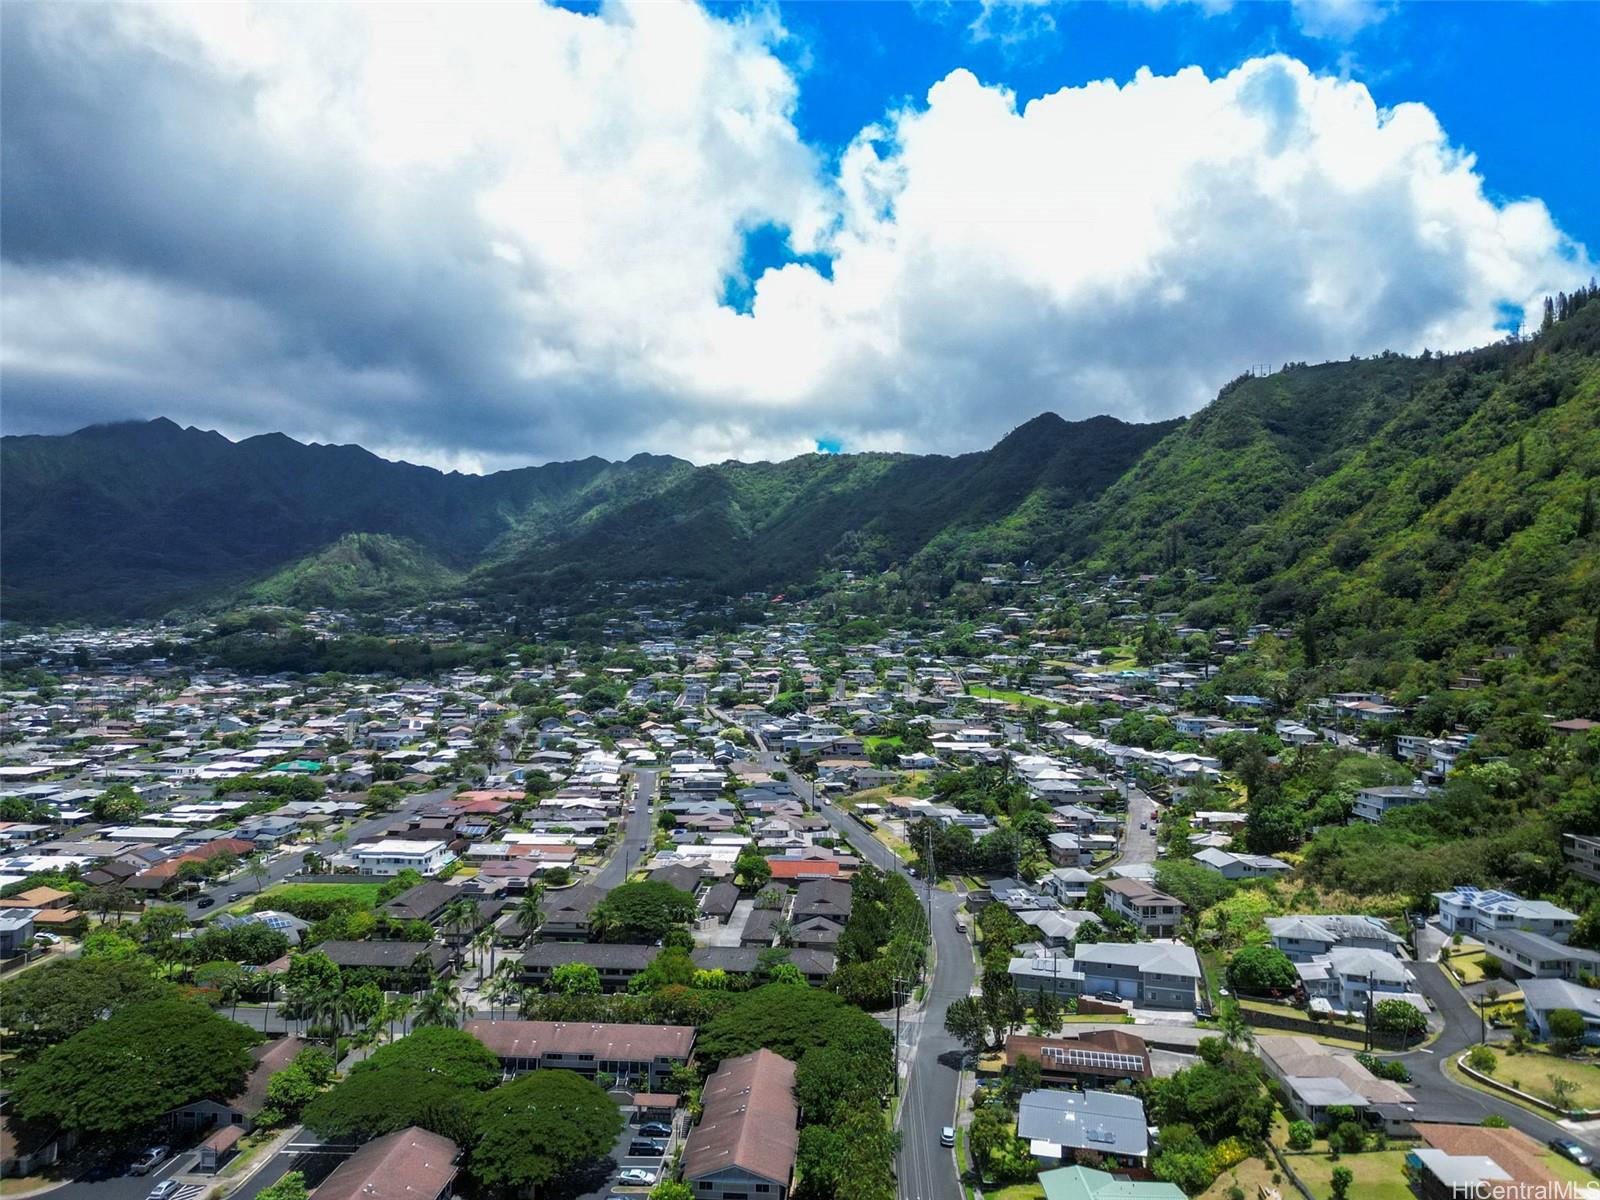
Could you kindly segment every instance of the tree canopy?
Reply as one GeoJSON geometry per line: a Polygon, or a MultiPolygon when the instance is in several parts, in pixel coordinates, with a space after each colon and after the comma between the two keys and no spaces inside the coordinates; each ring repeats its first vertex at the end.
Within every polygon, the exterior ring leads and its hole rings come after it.
{"type": "Polygon", "coordinates": [[[262,1040],[260,1033],[219,1016],[195,1001],[157,1000],[128,1006],[42,1052],[35,1061],[18,1073],[13,1087],[17,1111],[27,1120],[55,1120],[66,1128],[88,1133],[113,1134],[148,1123],[152,1118],[171,1109],[204,1098],[223,1099],[240,1091],[254,1063],[248,1049],[262,1040]]]}
{"type": "Polygon", "coordinates": [[[561,1070],[536,1070],[498,1087],[484,1096],[481,1132],[469,1157],[469,1170],[486,1189],[504,1195],[523,1195],[555,1180],[582,1163],[608,1154],[622,1129],[623,1117],[616,1103],[594,1083],[573,1072],[561,1070]]]}
{"type": "Polygon", "coordinates": [[[695,902],[691,895],[663,882],[642,881],[624,884],[612,890],[594,909],[592,927],[607,942],[649,943],[659,940],[672,930],[688,923],[695,916],[695,902]]]}
{"type": "Polygon", "coordinates": [[[39,1044],[56,1043],[93,1025],[108,1013],[113,1014],[132,1005],[176,996],[176,987],[153,976],[149,959],[119,954],[57,960],[12,977],[0,991],[0,1025],[17,1037],[39,1044]]]}

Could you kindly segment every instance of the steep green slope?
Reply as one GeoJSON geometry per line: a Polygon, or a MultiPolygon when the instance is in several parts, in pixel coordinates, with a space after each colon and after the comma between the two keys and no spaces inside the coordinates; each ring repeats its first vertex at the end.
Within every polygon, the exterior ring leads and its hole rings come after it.
{"type": "Polygon", "coordinates": [[[1345,682],[1396,687],[1416,696],[1496,660],[1523,659],[1528,669],[1489,665],[1489,675],[1537,677],[1543,696],[1573,704],[1596,692],[1596,614],[1600,609],[1600,542],[1593,513],[1600,472],[1600,304],[1595,302],[1534,340],[1445,357],[1378,359],[1288,370],[1269,378],[1239,380],[1070,521],[1070,556],[1097,569],[1164,572],[1162,588],[1197,622],[1290,621],[1309,628],[1311,656],[1338,656],[1354,672],[1345,682]]]}
{"type": "Polygon", "coordinates": [[[671,457],[640,455],[619,464],[594,458],[476,477],[389,462],[356,447],[306,446],[276,434],[238,442],[164,421],[92,428],[64,437],[6,437],[0,474],[5,611],[17,619],[151,614],[253,594],[311,603],[372,604],[454,590],[560,599],[584,581],[670,576],[730,590],[801,582],[828,565],[874,570],[924,554],[1033,554],[1057,537],[1060,517],[1101,490],[1173,425],[1132,426],[1107,417],[1071,424],[1049,415],[1030,422],[989,451],[954,458],[887,454],[810,455],[778,463],[729,463],[697,468],[671,457]],[[385,535],[394,542],[340,544],[346,534],[385,535]]]}
{"type": "Polygon", "coordinates": [[[160,421],[95,427],[58,437],[6,437],[0,444],[0,509],[5,527],[0,546],[4,613],[14,619],[157,614],[179,605],[215,602],[357,531],[406,538],[454,570],[475,565],[491,552],[509,553],[548,526],[578,523],[592,510],[619,503],[693,468],[679,459],[645,456],[614,464],[597,458],[472,477],[385,460],[356,446],[304,445],[277,434],[232,442],[220,435],[160,421]]]}
{"type": "Polygon", "coordinates": [[[249,587],[241,599],[306,608],[321,606],[363,608],[378,604],[416,600],[449,592],[459,580],[459,576],[414,542],[384,534],[353,533],[341,537],[337,542],[249,587]]]}
{"type": "Polygon", "coordinates": [[[659,493],[602,515],[564,541],[552,538],[549,558],[498,563],[481,572],[476,585],[486,591],[522,591],[540,595],[577,578],[678,577],[736,590],[799,582],[828,567],[877,570],[909,561],[1017,557],[1046,552],[1059,541],[1060,518],[1097,494],[1179,422],[1133,426],[1105,416],[1073,424],[1047,413],[1017,429],[988,451],[956,457],[881,454],[809,455],[779,463],[725,463],[698,469],[659,493]]]}

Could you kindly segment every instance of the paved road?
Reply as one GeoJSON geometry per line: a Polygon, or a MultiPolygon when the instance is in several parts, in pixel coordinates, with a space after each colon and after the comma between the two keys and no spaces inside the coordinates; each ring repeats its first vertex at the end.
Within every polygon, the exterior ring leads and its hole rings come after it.
{"type": "MultiPolygon", "coordinates": [[[[903,1140],[896,1162],[899,1195],[910,1200],[963,1200],[955,1152],[938,1144],[942,1127],[956,1124],[957,1095],[964,1048],[943,1029],[948,1004],[969,994],[976,975],[970,940],[956,927],[955,914],[964,899],[961,894],[935,889],[932,894],[932,926],[935,955],[933,976],[921,1010],[903,1022],[901,1063],[909,1062],[898,1123],[903,1140]]],[[[905,874],[904,863],[863,825],[832,804],[816,809],[836,830],[848,837],[862,856],[884,871],[905,874]]],[[[790,789],[815,808],[814,789],[810,781],[791,771],[790,789]]],[[[757,760],[768,770],[784,768],[780,756],[761,750],[757,760]]]]}
{"type": "Polygon", "coordinates": [[[656,769],[642,769],[637,772],[634,800],[634,811],[629,814],[624,837],[605,864],[597,871],[591,881],[596,886],[607,890],[617,887],[626,880],[628,873],[649,855],[654,835],[654,807],[661,772],[656,769]]]}
{"type": "Polygon", "coordinates": [[[1504,1116],[1508,1123],[1543,1144],[1558,1136],[1576,1140],[1600,1162],[1600,1139],[1591,1123],[1580,1125],[1543,1118],[1528,1109],[1457,1082],[1446,1075],[1443,1067],[1479,1040],[1480,1026],[1479,1015],[1447,978],[1438,963],[1416,962],[1411,965],[1419,988],[1444,1018],[1445,1030],[1431,1047],[1397,1057],[1411,1069],[1413,1082],[1404,1086],[1420,1101],[1475,1123],[1490,1115],[1504,1116]]]}
{"type": "MultiPolygon", "coordinates": [[[[182,906],[193,921],[214,914],[227,904],[229,896],[241,892],[251,895],[279,883],[304,870],[303,855],[313,849],[326,857],[337,853],[342,847],[330,837],[312,846],[296,845],[276,855],[270,862],[266,879],[258,886],[254,878],[247,873],[241,873],[226,881],[209,885],[182,906]],[[213,907],[202,909],[198,906],[199,895],[210,895],[217,901],[213,907]]],[[[391,827],[427,804],[436,803],[454,794],[454,787],[447,787],[410,795],[404,798],[394,811],[377,814],[345,829],[345,845],[351,845],[391,827]]]]}
{"type": "Polygon", "coordinates": [[[1129,786],[1127,816],[1122,856],[1119,861],[1123,865],[1143,864],[1156,862],[1158,808],[1154,801],[1142,790],[1129,786]]]}

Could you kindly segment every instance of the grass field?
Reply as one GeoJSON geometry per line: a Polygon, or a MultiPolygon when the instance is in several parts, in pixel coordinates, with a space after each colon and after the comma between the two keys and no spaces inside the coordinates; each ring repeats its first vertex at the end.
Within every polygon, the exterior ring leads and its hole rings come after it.
{"type": "Polygon", "coordinates": [[[1586,1109],[1600,1108],[1600,1066],[1592,1062],[1576,1062],[1555,1056],[1547,1051],[1531,1049],[1519,1054],[1512,1054],[1498,1047],[1490,1047],[1496,1061],[1495,1069],[1490,1073],[1495,1080],[1554,1103],[1555,1099],[1550,1082],[1551,1077],[1569,1080],[1576,1090],[1568,1103],[1572,1107],[1586,1109]]]}
{"type": "Polygon", "coordinates": [[[1318,1200],[1329,1200],[1332,1195],[1331,1174],[1335,1167],[1344,1166],[1353,1173],[1354,1179],[1349,1190],[1349,1195],[1360,1200],[1413,1200],[1414,1194],[1407,1183],[1403,1169],[1406,1150],[1382,1151],[1341,1155],[1336,1162],[1329,1154],[1308,1153],[1287,1155],[1288,1162],[1318,1200]]]}
{"type": "Polygon", "coordinates": [[[1055,707],[1051,703],[1019,692],[992,688],[982,685],[974,684],[969,686],[969,692],[973,697],[998,700],[1024,707],[1029,706],[1044,708],[1055,707]]]}
{"type": "Polygon", "coordinates": [[[269,901],[268,907],[289,905],[297,901],[315,900],[322,902],[354,901],[361,908],[371,908],[376,905],[381,883],[328,884],[324,883],[282,883],[266,889],[258,895],[253,894],[237,904],[230,907],[229,911],[248,911],[255,907],[257,900],[269,901]]]}
{"type": "Polygon", "coordinates": [[[999,1189],[989,1189],[984,1192],[985,1200],[1043,1200],[1044,1194],[1042,1186],[1034,1181],[1013,1184],[999,1189]]]}

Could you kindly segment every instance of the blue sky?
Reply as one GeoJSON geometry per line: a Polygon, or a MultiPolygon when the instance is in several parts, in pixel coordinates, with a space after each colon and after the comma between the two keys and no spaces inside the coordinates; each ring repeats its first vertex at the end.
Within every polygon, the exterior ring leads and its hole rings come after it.
{"type": "Polygon", "coordinates": [[[1567,233],[1595,248],[1600,236],[1600,3],[1461,3],[1443,0],[1369,9],[1376,19],[1346,36],[1306,36],[1288,3],[1249,2],[1210,14],[1200,5],[1088,2],[1015,7],[1012,21],[1000,16],[996,35],[974,36],[975,5],[867,1],[782,4],[782,17],[797,43],[779,50],[802,67],[804,84],[797,123],[808,139],[839,148],[895,102],[920,102],[930,83],[960,66],[1016,92],[1019,105],[1059,88],[1107,78],[1123,83],[1144,66],[1160,76],[1194,64],[1216,77],[1252,57],[1283,51],[1320,71],[1364,82],[1381,105],[1422,100],[1436,113],[1453,142],[1474,152],[1489,188],[1503,197],[1540,196],[1567,233]]]}
{"type": "Polygon", "coordinates": [[[730,4],[629,0],[592,4],[84,4],[0,3],[1,401],[6,432],[61,432],[99,421],[161,416],[238,436],[273,431],[471,471],[556,459],[663,451],[699,461],[874,449],[957,453],[984,447],[1041,412],[1150,421],[1192,413],[1251,365],[1484,345],[1547,295],[1585,283],[1600,258],[1600,112],[1593,81],[1600,3],[1395,3],[1377,0],[730,4]]]}

